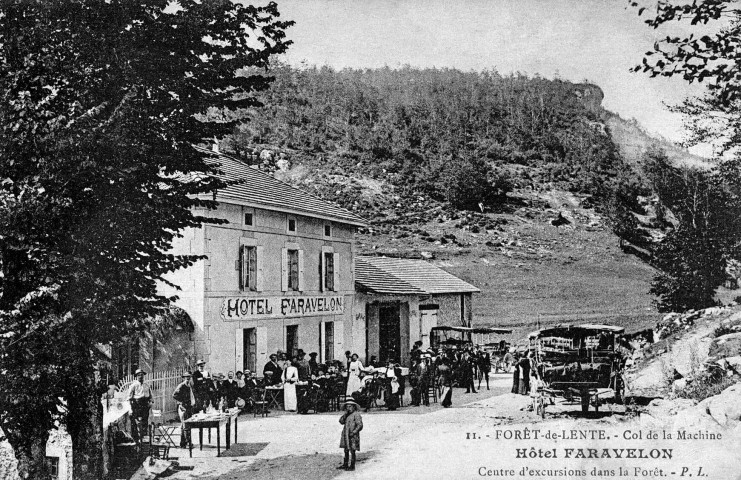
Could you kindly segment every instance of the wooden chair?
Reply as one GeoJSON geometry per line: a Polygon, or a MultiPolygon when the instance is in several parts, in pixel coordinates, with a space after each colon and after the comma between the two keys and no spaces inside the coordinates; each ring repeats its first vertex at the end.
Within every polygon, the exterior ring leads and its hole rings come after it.
{"type": "Polygon", "coordinates": [[[166,444],[172,447],[177,447],[173,437],[179,429],[179,424],[168,424],[164,422],[162,411],[157,409],[152,409],[152,416],[153,422],[151,422],[151,427],[149,432],[151,442],[166,444]]]}
{"type": "Polygon", "coordinates": [[[265,388],[255,388],[252,392],[252,397],[253,419],[259,412],[264,418],[269,414],[268,405],[267,394],[265,388]]]}
{"type": "Polygon", "coordinates": [[[428,401],[432,400],[433,404],[438,402],[438,389],[437,380],[432,380],[434,381],[429,382],[427,387],[427,391],[426,393],[428,401]]]}
{"type": "Polygon", "coordinates": [[[167,441],[163,441],[163,436],[157,433],[158,427],[152,422],[149,427],[149,455],[153,458],[157,458],[165,460],[169,459],[171,445],[167,441]]]}

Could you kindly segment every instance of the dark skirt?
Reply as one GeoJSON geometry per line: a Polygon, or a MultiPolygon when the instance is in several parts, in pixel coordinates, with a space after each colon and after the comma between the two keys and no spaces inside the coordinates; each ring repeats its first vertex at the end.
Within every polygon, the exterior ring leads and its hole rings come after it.
{"type": "Polygon", "coordinates": [[[511,392],[512,393],[516,393],[514,394],[520,393],[519,388],[519,382],[520,372],[519,368],[516,367],[514,370],[513,377],[513,386],[511,392]]]}

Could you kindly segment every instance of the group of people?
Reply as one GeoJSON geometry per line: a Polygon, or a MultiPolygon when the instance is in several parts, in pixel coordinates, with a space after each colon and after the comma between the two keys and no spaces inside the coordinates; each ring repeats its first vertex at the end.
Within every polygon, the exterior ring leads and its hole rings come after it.
{"type": "Polygon", "coordinates": [[[345,369],[340,361],[330,361],[320,364],[317,360],[317,352],[311,352],[307,361],[305,351],[299,349],[290,358],[286,353],[279,351],[269,356],[269,360],[263,368],[264,382],[268,388],[282,388],[284,410],[303,414],[312,409],[316,411],[328,411],[330,399],[338,398],[344,392],[344,383],[341,372],[345,369]]]}

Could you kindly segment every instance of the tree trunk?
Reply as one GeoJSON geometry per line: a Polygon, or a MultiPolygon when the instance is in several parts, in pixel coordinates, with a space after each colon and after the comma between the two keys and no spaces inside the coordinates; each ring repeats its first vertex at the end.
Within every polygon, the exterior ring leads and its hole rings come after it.
{"type": "Polygon", "coordinates": [[[77,337],[73,348],[77,355],[69,366],[73,381],[68,385],[69,390],[65,396],[68,409],[66,421],[67,430],[72,440],[73,456],[73,479],[78,480],[99,480],[103,478],[103,456],[102,411],[96,390],[95,369],[90,347],[81,335],[77,337]]]}
{"type": "Polygon", "coordinates": [[[48,431],[36,429],[16,429],[9,425],[8,422],[3,422],[3,431],[13,449],[17,464],[18,475],[20,479],[27,480],[45,480],[49,478],[48,467],[46,460],[46,445],[49,435],[48,431]]]}
{"type": "Polygon", "coordinates": [[[102,414],[95,390],[94,375],[91,371],[86,383],[87,388],[82,389],[75,397],[68,399],[69,415],[67,421],[67,428],[72,440],[73,450],[73,479],[78,480],[97,480],[104,478],[103,471],[103,453],[102,414]]]}

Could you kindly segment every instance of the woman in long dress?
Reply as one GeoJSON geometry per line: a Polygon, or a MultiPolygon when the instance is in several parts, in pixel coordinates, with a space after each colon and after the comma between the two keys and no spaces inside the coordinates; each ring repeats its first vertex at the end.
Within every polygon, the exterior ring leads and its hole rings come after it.
{"type": "Polygon", "coordinates": [[[288,366],[283,372],[282,376],[284,400],[284,409],[287,411],[297,411],[297,404],[296,383],[299,379],[298,370],[294,362],[288,366]]]}
{"type": "Polygon", "coordinates": [[[364,368],[362,364],[359,360],[358,354],[353,354],[349,365],[348,378],[346,392],[346,396],[351,396],[355,392],[359,391],[362,387],[362,383],[360,379],[360,373],[364,371],[364,368]]]}

